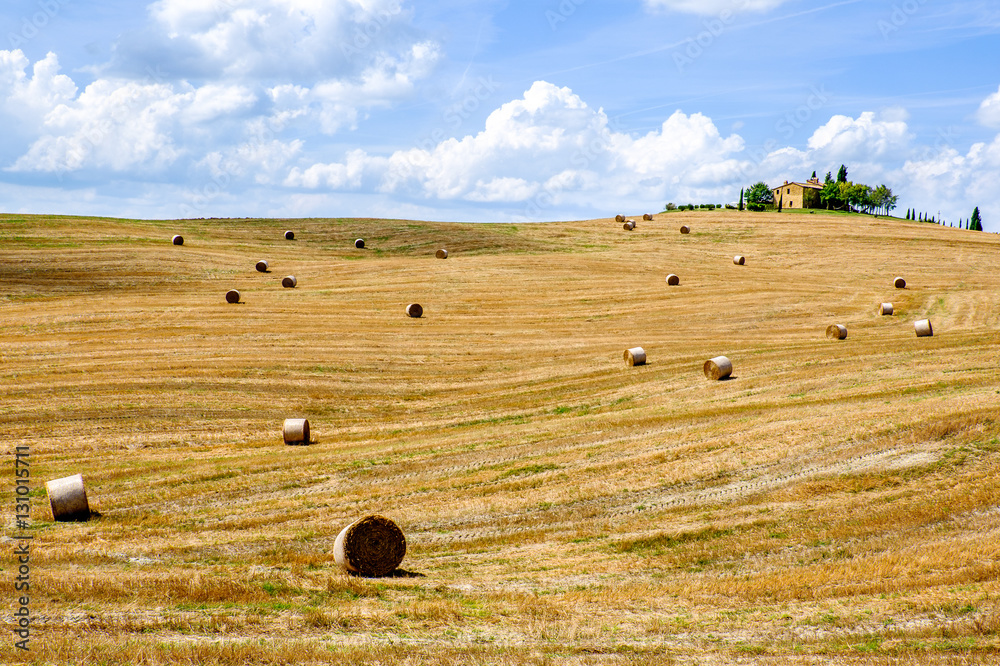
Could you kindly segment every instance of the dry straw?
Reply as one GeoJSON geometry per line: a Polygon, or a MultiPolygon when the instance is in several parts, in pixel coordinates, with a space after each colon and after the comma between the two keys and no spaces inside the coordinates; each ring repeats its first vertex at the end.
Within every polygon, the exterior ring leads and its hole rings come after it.
{"type": "Polygon", "coordinates": [[[448,258],[448,250],[443,248],[438,250],[437,251],[435,255],[437,259],[444,259],[448,258]]]}
{"type": "Polygon", "coordinates": [[[619,214],[620,215],[616,215],[615,220],[615,221],[619,223],[623,223],[625,221],[625,217],[624,216],[619,214]]]}
{"type": "Polygon", "coordinates": [[[624,360],[628,366],[638,366],[646,364],[646,353],[642,347],[630,348],[624,352],[624,360]]]}
{"type": "Polygon", "coordinates": [[[671,286],[675,286],[679,285],[679,277],[674,274],[669,274],[666,278],[667,285],[671,286]]]}
{"type": "Polygon", "coordinates": [[[282,286],[285,288],[295,288],[297,284],[297,280],[295,276],[286,276],[282,281],[282,286]]]}
{"type": "Polygon", "coordinates": [[[882,303],[879,309],[879,313],[884,316],[888,316],[893,315],[893,303],[882,303]]]}
{"type": "Polygon", "coordinates": [[[423,309],[421,305],[417,303],[412,303],[406,306],[406,311],[407,315],[413,318],[420,318],[423,313],[423,309]]]}
{"type": "Polygon", "coordinates": [[[389,575],[397,569],[405,556],[406,548],[406,539],[399,527],[391,520],[379,515],[370,515],[355,522],[342,530],[337,536],[334,546],[335,561],[347,572],[366,577],[379,577],[389,575]]]}
{"type": "Polygon", "coordinates": [[[283,438],[285,444],[293,445],[298,444],[308,445],[310,442],[310,427],[307,419],[291,418],[293,419],[285,419],[282,430],[283,438]]]}
{"type": "Polygon", "coordinates": [[[360,238],[356,240],[354,244],[356,248],[361,249],[365,248],[365,242],[364,240],[360,238]]]}
{"type": "Polygon", "coordinates": [[[267,273],[269,266],[268,261],[264,260],[261,260],[256,263],[256,269],[258,272],[267,273]]]}
{"type": "Polygon", "coordinates": [[[627,231],[631,231],[635,228],[635,224],[632,220],[625,222],[623,225],[623,229],[627,231]]]}
{"type": "Polygon", "coordinates": [[[847,330],[846,326],[839,324],[833,324],[828,327],[826,331],[826,336],[831,339],[842,340],[847,338],[847,330]]]}
{"type": "Polygon", "coordinates": [[[295,236],[294,232],[290,230],[287,230],[284,234],[284,238],[287,240],[294,240],[295,236]]]}
{"type": "Polygon", "coordinates": [[[745,265],[745,257],[741,255],[738,255],[734,256],[733,261],[735,265],[741,265],[739,266],[745,265]]]}
{"type": "Polygon", "coordinates": [[[895,288],[900,289],[905,289],[906,283],[905,279],[901,277],[894,277],[894,284],[895,288]]]}
{"type": "Polygon", "coordinates": [[[239,290],[229,290],[226,294],[226,302],[233,304],[239,303],[241,296],[239,290]]]}
{"type": "Polygon", "coordinates": [[[652,221],[654,217],[650,214],[646,213],[647,214],[643,214],[642,219],[645,221],[652,221]]]}
{"type": "Polygon", "coordinates": [[[733,370],[733,366],[730,360],[724,356],[719,356],[705,362],[703,369],[707,378],[711,380],[719,380],[727,378],[731,376],[733,370]]]}
{"type": "Polygon", "coordinates": [[[184,244],[184,240],[182,236],[178,235],[174,235],[172,238],[172,243],[173,245],[177,245],[179,246],[184,244]]]}
{"type": "Polygon", "coordinates": [[[77,474],[72,476],[62,478],[46,482],[46,490],[50,503],[53,519],[57,521],[84,521],[89,520],[91,514],[82,475],[77,474]]]}
{"type": "Polygon", "coordinates": [[[690,232],[690,227],[686,225],[684,225],[680,227],[680,233],[683,234],[689,234],[690,232]]]}
{"type": "Polygon", "coordinates": [[[916,335],[918,337],[927,337],[934,336],[930,320],[928,318],[923,320],[919,320],[914,323],[916,335]]]}

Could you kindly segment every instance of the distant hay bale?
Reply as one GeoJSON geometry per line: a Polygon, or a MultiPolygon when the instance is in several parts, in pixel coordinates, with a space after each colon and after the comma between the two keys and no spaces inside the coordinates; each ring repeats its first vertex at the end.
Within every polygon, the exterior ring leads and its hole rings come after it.
{"type": "Polygon", "coordinates": [[[745,265],[745,257],[741,255],[738,255],[734,256],[733,261],[735,265],[741,265],[739,266],[745,265]]]}
{"type": "Polygon", "coordinates": [[[284,232],[284,238],[287,240],[294,240],[295,236],[294,232],[290,230],[288,230],[284,232]]]}
{"type": "Polygon", "coordinates": [[[623,223],[625,221],[625,217],[624,216],[619,214],[620,215],[616,215],[615,220],[615,221],[619,223],[623,223]]]}
{"type": "Polygon", "coordinates": [[[365,246],[365,242],[364,240],[359,238],[358,240],[357,238],[354,244],[357,249],[363,249],[365,246]]]}
{"type": "Polygon", "coordinates": [[[933,336],[933,332],[931,322],[927,319],[916,321],[914,325],[917,338],[918,337],[928,337],[933,336]]]}
{"type": "Polygon", "coordinates": [[[826,331],[826,336],[831,339],[842,340],[847,338],[847,329],[845,326],[838,324],[833,324],[828,327],[826,331]]]}
{"type": "Polygon", "coordinates": [[[297,280],[295,276],[286,276],[282,281],[282,286],[285,288],[295,288],[297,284],[297,280]]]}
{"type": "Polygon", "coordinates": [[[406,306],[406,311],[407,315],[413,318],[420,318],[423,313],[423,309],[421,305],[417,303],[412,303],[406,306]]]}
{"type": "Polygon", "coordinates": [[[448,249],[442,249],[444,248],[437,250],[435,257],[439,259],[444,259],[448,258],[448,249]]]}
{"type": "Polygon", "coordinates": [[[172,244],[175,245],[179,246],[184,244],[184,240],[182,236],[180,235],[174,235],[172,238],[172,244]]]}
{"type": "Polygon", "coordinates": [[[627,231],[632,231],[635,227],[635,223],[632,221],[626,221],[623,225],[623,229],[627,231]]]}
{"type": "Polygon", "coordinates": [[[256,270],[263,273],[267,272],[269,267],[268,261],[264,260],[261,260],[256,263],[256,270]]]}
{"type": "Polygon", "coordinates": [[[358,520],[342,530],[335,539],[334,550],[335,560],[345,571],[366,577],[382,577],[390,574],[397,569],[405,557],[406,541],[404,534],[392,520],[379,515],[371,515],[358,520]]]}
{"type": "Polygon", "coordinates": [[[895,288],[900,289],[905,289],[906,285],[905,279],[901,277],[895,277],[894,284],[895,288]]]}
{"type": "Polygon", "coordinates": [[[690,227],[687,225],[682,225],[680,228],[680,233],[683,234],[689,234],[690,232],[690,227]]]}
{"type": "Polygon", "coordinates": [[[642,219],[645,221],[652,221],[654,217],[650,214],[646,213],[647,214],[643,214],[642,219]]]}
{"type": "Polygon", "coordinates": [[[884,316],[889,316],[893,315],[893,303],[882,303],[879,309],[879,313],[884,316]]]}
{"type": "Polygon", "coordinates": [[[89,505],[82,475],[78,474],[71,476],[45,482],[46,490],[50,503],[53,519],[60,522],[71,521],[87,521],[91,516],[89,505]]]}
{"type": "Polygon", "coordinates": [[[628,366],[640,366],[646,364],[646,353],[642,347],[630,348],[624,352],[624,360],[628,366]]]}
{"type": "Polygon", "coordinates": [[[671,286],[675,286],[679,285],[679,277],[674,274],[669,274],[666,278],[667,285],[671,286]]]}
{"type": "Polygon", "coordinates": [[[239,303],[241,296],[239,290],[229,290],[226,294],[226,302],[233,304],[239,303]]]}
{"type": "Polygon", "coordinates": [[[294,418],[284,420],[282,431],[284,443],[290,445],[301,444],[308,445],[310,442],[310,428],[308,419],[294,418]]]}
{"type": "Polygon", "coordinates": [[[703,370],[707,378],[711,380],[718,380],[730,377],[733,370],[733,366],[730,360],[724,356],[719,356],[705,362],[703,370]]]}

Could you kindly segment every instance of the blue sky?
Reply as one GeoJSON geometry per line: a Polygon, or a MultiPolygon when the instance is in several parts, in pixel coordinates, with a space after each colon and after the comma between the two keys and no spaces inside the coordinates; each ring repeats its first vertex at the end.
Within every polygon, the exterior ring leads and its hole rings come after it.
{"type": "Polygon", "coordinates": [[[1000,5],[984,1],[618,0],[462,0],[160,0],[151,4],[73,0],[8,0],[0,11],[4,28],[0,36],[0,210],[152,218],[246,216],[364,216],[466,221],[507,221],[577,219],[661,210],[665,203],[734,202],[741,187],[763,179],[773,185],[848,166],[852,181],[888,185],[899,195],[900,213],[910,206],[956,223],[980,206],[987,231],[1000,231],[1000,5]]]}

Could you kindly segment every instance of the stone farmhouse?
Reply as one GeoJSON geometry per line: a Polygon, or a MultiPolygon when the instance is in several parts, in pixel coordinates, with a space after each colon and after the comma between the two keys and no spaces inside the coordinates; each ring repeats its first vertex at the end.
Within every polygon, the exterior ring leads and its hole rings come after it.
{"type": "Polygon", "coordinates": [[[783,185],[772,190],[775,208],[780,204],[782,208],[821,208],[820,192],[823,187],[818,178],[810,178],[805,183],[791,182],[786,181],[783,185]]]}

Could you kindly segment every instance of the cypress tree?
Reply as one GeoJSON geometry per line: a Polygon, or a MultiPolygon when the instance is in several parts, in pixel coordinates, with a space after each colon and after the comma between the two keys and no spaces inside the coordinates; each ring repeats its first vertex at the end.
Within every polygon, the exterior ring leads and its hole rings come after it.
{"type": "Polygon", "coordinates": [[[977,205],[975,208],[971,219],[974,225],[974,229],[978,231],[982,231],[981,218],[980,212],[977,205]]]}
{"type": "Polygon", "coordinates": [[[741,189],[738,207],[739,212],[744,210],[744,190],[742,187],[741,189]]]}

